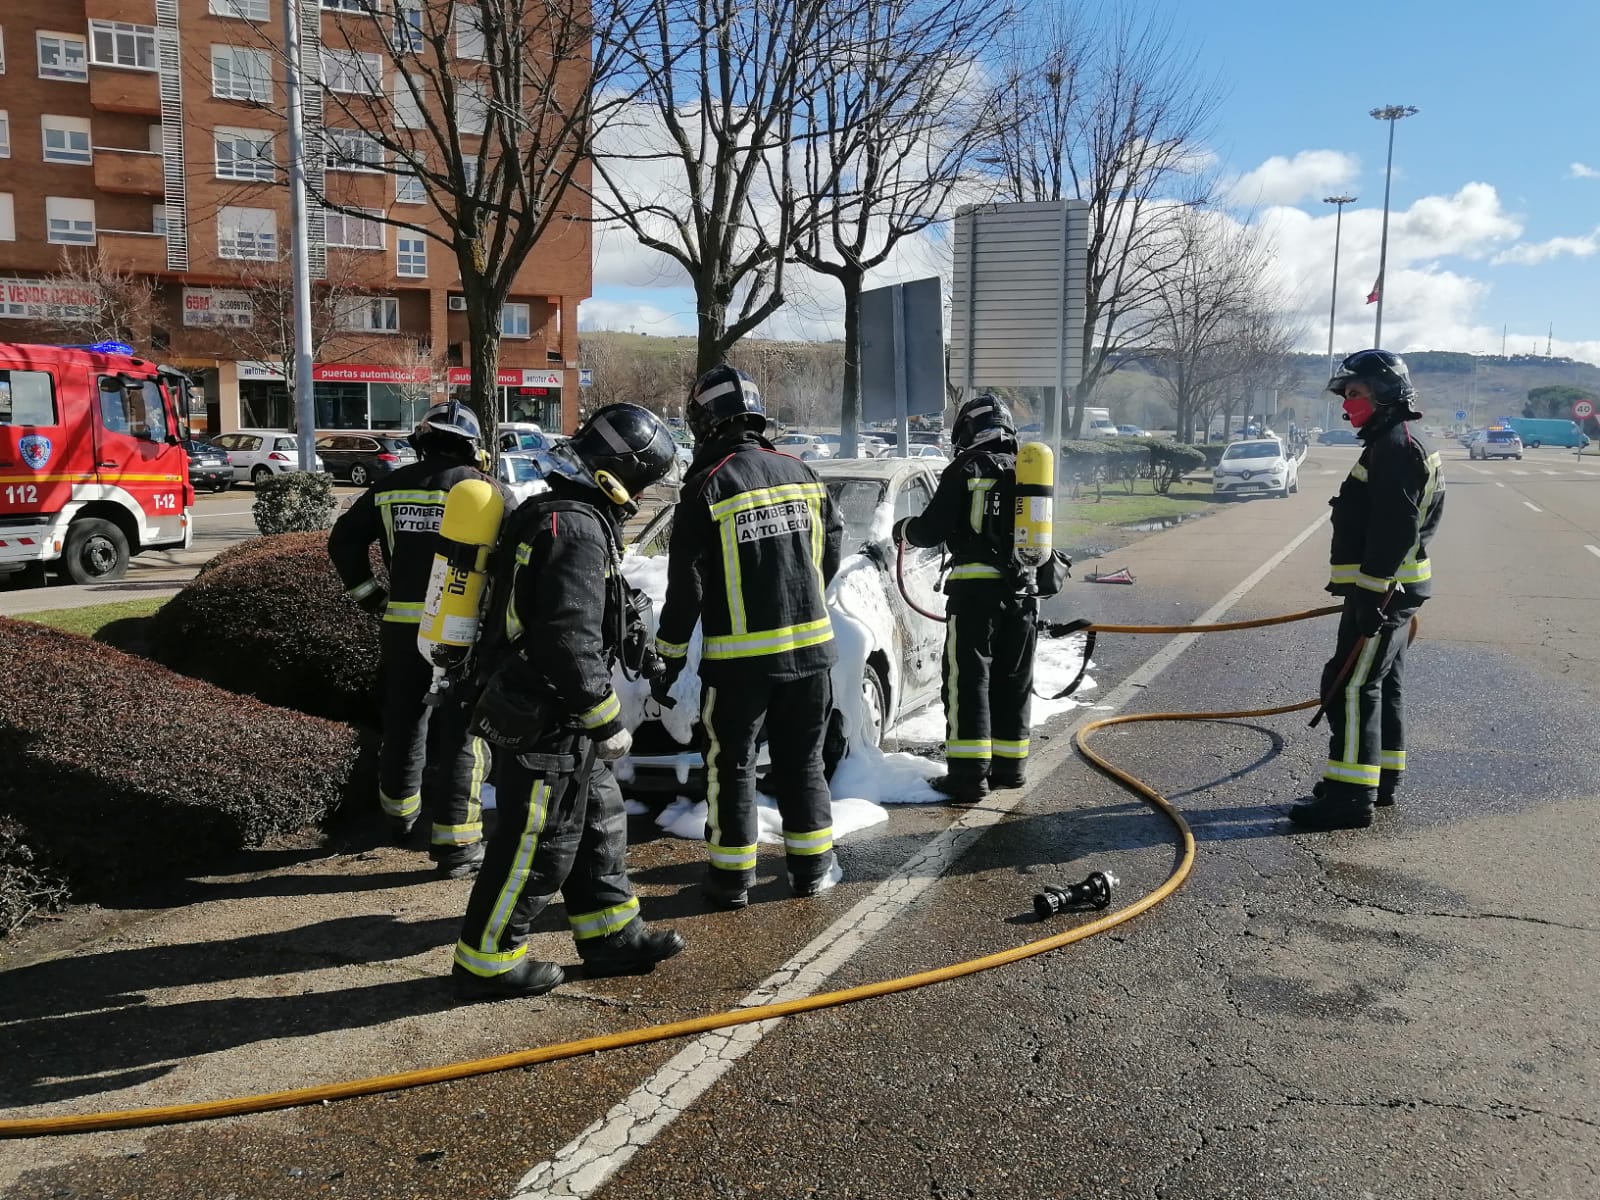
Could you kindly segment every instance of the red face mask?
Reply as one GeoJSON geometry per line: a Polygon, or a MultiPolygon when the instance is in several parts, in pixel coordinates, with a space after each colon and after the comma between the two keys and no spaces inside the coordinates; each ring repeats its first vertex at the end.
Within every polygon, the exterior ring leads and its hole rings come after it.
{"type": "Polygon", "coordinates": [[[1375,411],[1375,406],[1370,398],[1363,396],[1351,396],[1347,395],[1343,399],[1342,407],[1346,418],[1354,428],[1359,429],[1370,420],[1375,411]]]}

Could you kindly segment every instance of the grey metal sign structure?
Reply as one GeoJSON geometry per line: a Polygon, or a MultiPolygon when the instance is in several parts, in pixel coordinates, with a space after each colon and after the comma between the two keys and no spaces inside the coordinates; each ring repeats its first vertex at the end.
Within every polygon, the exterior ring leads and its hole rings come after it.
{"type": "Polygon", "coordinates": [[[955,222],[951,333],[951,373],[969,397],[982,387],[1045,387],[1054,389],[1045,424],[1049,445],[1060,446],[1064,402],[1083,375],[1089,209],[1081,200],[1056,201],[971,206],[958,210],[955,222]]]}
{"type": "Polygon", "coordinates": [[[909,440],[908,415],[940,414],[945,405],[945,387],[941,280],[936,277],[862,291],[860,314],[862,419],[870,422],[895,420],[900,453],[906,454],[909,440]]]}

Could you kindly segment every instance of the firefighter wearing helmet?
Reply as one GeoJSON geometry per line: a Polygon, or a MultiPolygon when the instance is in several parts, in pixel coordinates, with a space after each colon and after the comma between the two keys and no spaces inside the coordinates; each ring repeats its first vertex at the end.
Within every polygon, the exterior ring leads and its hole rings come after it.
{"type": "Polygon", "coordinates": [[[1335,651],[1322,672],[1322,691],[1330,726],[1330,749],[1322,780],[1313,788],[1313,798],[1291,808],[1290,819],[1301,828],[1327,830],[1370,826],[1375,808],[1392,805],[1406,765],[1402,702],[1402,677],[1410,620],[1431,593],[1431,565],[1427,549],[1442,516],[1445,488],[1438,454],[1409,424],[1422,416],[1405,362],[1396,353],[1370,348],[1347,357],[1327,387],[1342,398],[1345,419],[1356,429],[1363,447],[1358,461],[1332,501],[1330,591],[1344,599],[1335,651]]]}
{"type": "Polygon", "coordinates": [[[692,386],[685,417],[695,440],[695,454],[673,518],[667,590],[655,644],[668,669],[651,690],[662,703],[671,704],[670,687],[683,669],[697,619],[702,629],[701,714],[710,744],[706,755],[708,864],[704,893],[712,907],[728,910],[745,908],[757,861],[755,774],[758,732],[765,723],[784,840],[789,887],[796,896],[813,896],[834,886],[841,876],[833,849],[831,798],[824,772],[823,742],[832,708],[829,671],[837,656],[823,590],[839,566],[842,524],[827,490],[807,464],[776,451],[765,438],[764,404],[751,378],[725,364],[705,372],[692,386]]]}
{"type": "Polygon", "coordinates": [[[396,844],[405,844],[423,812],[430,820],[430,852],[441,876],[457,878],[474,873],[482,857],[482,824],[478,793],[487,763],[486,751],[466,736],[463,715],[453,706],[433,710],[424,703],[434,672],[418,653],[417,635],[448,492],[464,480],[484,480],[497,487],[477,466],[482,445],[480,420],[464,403],[452,401],[428,408],[409,437],[419,459],[380,478],[339,517],[330,533],[328,551],[348,597],[380,620],[381,744],[379,771],[380,802],[396,844]],[[373,576],[369,551],[376,541],[389,574],[387,591],[373,576]]]}
{"type": "Polygon", "coordinates": [[[894,541],[922,547],[946,546],[952,563],[945,586],[947,623],[943,662],[943,698],[947,723],[945,776],[931,780],[933,788],[957,803],[978,803],[994,788],[1023,787],[1029,742],[1034,657],[1037,634],[1037,602],[1032,581],[1019,576],[1011,551],[1018,442],[1012,414],[1002,399],[986,392],[963,404],[950,432],[955,458],[942,474],[933,499],[921,515],[901,519],[893,529],[894,541]]]}
{"type": "Polygon", "coordinates": [[[497,820],[466,911],[451,970],[457,997],[466,1001],[541,994],[563,982],[561,966],[528,956],[529,928],[559,891],[584,969],[589,976],[642,973],[684,948],[679,934],[647,926],[625,870],[626,818],[621,792],[609,766],[632,745],[611,676],[620,655],[630,675],[650,670],[643,660],[626,661],[625,648],[647,649],[642,597],[623,581],[621,528],[641,493],[662,479],[675,462],[675,444],[661,419],[635,404],[611,404],[598,410],[549,454],[545,479],[550,490],[524,502],[505,520],[492,569],[492,597],[478,651],[479,677],[470,730],[493,746],[497,820]]]}

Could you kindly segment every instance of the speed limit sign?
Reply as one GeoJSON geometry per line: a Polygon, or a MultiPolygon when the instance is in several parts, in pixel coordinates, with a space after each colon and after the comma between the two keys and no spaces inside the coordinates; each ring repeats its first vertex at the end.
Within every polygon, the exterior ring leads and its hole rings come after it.
{"type": "Polygon", "coordinates": [[[1596,410],[1594,401],[1586,399],[1580,399],[1573,404],[1571,409],[1574,419],[1580,422],[1585,421],[1594,416],[1596,410]]]}

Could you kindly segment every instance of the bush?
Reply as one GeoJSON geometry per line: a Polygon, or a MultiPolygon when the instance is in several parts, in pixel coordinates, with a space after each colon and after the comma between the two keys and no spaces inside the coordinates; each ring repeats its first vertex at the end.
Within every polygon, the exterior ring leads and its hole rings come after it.
{"type": "Polygon", "coordinates": [[[355,730],[239,697],[78,636],[30,623],[0,618],[0,660],[12,665],[0,678],[0,807],[10,828],[11,850],[0,839],[0,914],[35,907],[51,880],[69,880],[75,897],[108,898],[133,882],[178,876],[200,867],[220,864],[236,850],[322,822],[348,794],[364,793],[371,784],[355,730]]]}
{"type": "Polygon", "coordinates": [[[253,513],[258,530],[264,535],[323,530],[331,527],[336,506],[332,475],[320,472],[292,472],[268,477],[257,484],[253,513]]]}
{"type": "Polygon", "coordinates": [[[1150,445],[1153,486],[1157,494],[1166,494],[1173,483],[1190,471],[1200,469],[1206,465],[1206,456],[1199,448],[1175,442],[1152,438],[1150,445]]]}
{"type": "Polygon", "coordinates": [[[23,826],[0,815],[0,938],[14,929],[33,913],[58,911],[65,907],[69,893],[67,882],[60,874],[39,863],[37,857],[27,843],[23,826]]]}
{"type": "MultiPolygon", "coordinates": [[[[324,533],[294,533],[256,539],[224,551],[154,616],[148,640],[153,657],[175,671],[306,714],[367,725],[377,724],[375,695],[379,622],[348,600],[328,558],[324,533]]],[[[374,570],[382,580],[381,565],[374,550],[374,570]]]]}

